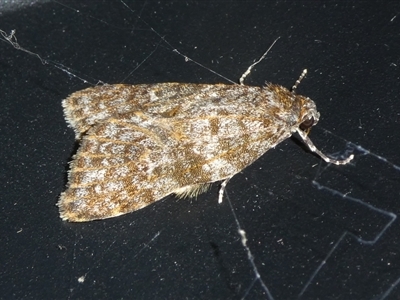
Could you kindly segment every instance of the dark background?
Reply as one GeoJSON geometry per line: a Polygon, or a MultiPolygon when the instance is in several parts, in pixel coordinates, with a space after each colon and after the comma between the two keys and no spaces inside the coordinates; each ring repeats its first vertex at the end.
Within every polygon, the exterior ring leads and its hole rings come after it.
{"type": "Polygon", "coordinates": [[[89,298],[154,299],[269,299],[399,299],[400,281],[399,213],[400,153],[400,86],[400,2],[318,1],[126,1],[133,12],[117,1],[62,1],[35,5],[1,14],[0,29],[10,32],[14,28],[20,45],[51,62],[43,65],[37,57],[15,49],[6,42],[0,41],[0,130],[1,144],[0,161],[1,213],[0,296],[5,299],[85,299],[89,298]],[[181,200],[169,197],[139,211],[109,220],[72,224],[61,221],[55,205],[65,186],[68,162],[76,149],[73,132],[64,122],[61,101],[71,93],[101,81],[109,83],[191,82],[198,83],[228,82],[207,69],[212,70],[234,81],[266,50],[277,37],[281,37],[263,62],[256,67],[245,83],[251,85],[263,85],[267,80],[290,88],[305,67],[309,72],[297,91],[315,100],[322,117],[309,136],[324,153],[338,155],[358,145],[354,162],[346,166],[329,166],[307,150],[296,138],[288,139],[229,181],[225,202],[218,206],[218,184],[195,200],[181,200]],[[237,232],[238,228],[228,198],[245,233],[255,264],[269,295],[256,276],[237,232]],[[52,62],[68,67],[71,73],[85,79],[89,84],[57,68],[52,62]],[[174,48],[207,67],[201,67],[174,53],[174,48]]]}

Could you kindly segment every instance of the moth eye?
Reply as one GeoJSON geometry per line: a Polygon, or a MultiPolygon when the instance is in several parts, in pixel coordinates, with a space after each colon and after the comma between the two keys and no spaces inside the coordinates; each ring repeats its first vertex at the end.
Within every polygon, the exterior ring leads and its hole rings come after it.
{"type": "Polygon", "coordinates": [[[312,117],[304,121],[300,124],[300,128],[302,131],[306,131],[314,125],[314,118],[312,117]]]}

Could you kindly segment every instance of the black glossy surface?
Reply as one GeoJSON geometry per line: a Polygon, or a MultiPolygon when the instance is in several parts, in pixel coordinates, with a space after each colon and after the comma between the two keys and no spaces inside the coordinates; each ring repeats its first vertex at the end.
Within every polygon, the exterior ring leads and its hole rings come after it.
{"type": "Polygon", "coordinates": [[[0,153],[1,219],[0,293],[4,299],[86,299],[90,298],[157,299],[239,299],[245,295],[247,299],[397,299],[400,295],[397,281],[400,277],[399,220],[400,170],[382,158],[400,166],[400,106],[399,102],[400,34],[400,3],[337,1],[324,2],[278,1],[241,2],[231,1],[126,2],[135,12],[130,11],[119,1],[62,1],[31,7],[1,16],[0,28],[8,32],[14,28],[21,46],[49,60],[71,68],[70,72],[96,84],[99,80],[109,83],[191,82],[200,83],[228,82],[211,72],[207,68],[235,81],[270,45],[276,37],[281,37],[267,57],[246,80],[246,84],[261,85],[267,80],[290,88],[305,67],[310,72],[297,91],[314,99],[322,117],[310,136],[315,144],[326,154],[344,151],[348,141],[380,155],[382,159],[357,151],[352,166],[328,166],[295,139],[287,140],[230,181],[226,190],[242,227],[247,232],[248,244],[255,258],[255,264],[270,295],[265,292],[255,275],[237,231],[237,226],[228,202],[218,205],[218,184],[195,200],[179,200],[169,197],[142,210],[114,219],[81,224],[71,224],[60,221],[55,204],[65,185],[68,162],[76,149],[72,130],[67,127],[62,114],[61,100],[71,93],[90,85],[48,64],[44,65],[35,57],[14,49],[8,43],[0,42],[1,95],[0,132],[2,148],[0,153]],[[174,48],[207,67],[203,68],[174,53],[174,48]],[[151,26],[173,46],[164,43],[148,26],[151,26]],[[313,180],[333,191],[319,190],[313,180]],[[326,264],[319,269],[321,262],[327,258],[326,264]],[[77,282],[84,275],[84,283],[77,282]],[[354,202],[349,197],[363,201],[354,202]]]}

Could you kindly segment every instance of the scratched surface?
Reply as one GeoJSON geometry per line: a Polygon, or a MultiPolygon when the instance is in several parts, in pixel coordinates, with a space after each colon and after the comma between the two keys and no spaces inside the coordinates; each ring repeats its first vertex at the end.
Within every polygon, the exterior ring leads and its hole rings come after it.
{"type": "Polygon", "coordinates": [[[6,298],[167,298],[175,298],[318,299],[396,299],[399,294],[398,210],[400,173],[399,98],[399,18],[400,4],[381,5],[335,2],[322,6],[292,1],[252,5],[235,1],[216,3],[128,3],[134,12],[117,2],[110,6],[99,1],[92,7],[68,0],[77,12],[57,3],[35,6],[3,16],[0,28],[7,31],[16,29],[19,43],[31,51],[71,69],[69,74],[0,42],[1,96],[0,134],[3,146],[0,156],[2,263],[0,274],[0,292],[6,298]],[[227,199],[218,205],[218,184],[194,200],[179,200],[169,197],[136,212],[105,221],[82,224],[69,224],[61,221],[55,204],[66,183],[68,162],[77,149],[74,145],[74,134],[65,124],[60,101],[73,92],[88,87],[78,76],[94,84],[98,82],[131,84],[165,82],[227,83],[208,68],[234,81],[263,53],[278,36],[282,37],[262,63],[255,68],[244,83],[259,86],[268,81],[290,88],[305,67],[309,72],[297,92],[314,100],[321,115],[319,123],[309,134],[313,141],[324,153],[336,154],[348,147],[357,148],[354,164],[342,167],[329,166],[307,150],[297,138],[288,139],[244,171],[233,178],[226,190],[236,215],[232,213],[227,199]],[[239,235],[235,215],[245,233],[260,280],[256,276],[239,235]],[[207,67],[200,67],[174,52],[174,48],[207,67]],[[150,29],[150,25],[170,43],[172,48],[150,29]],[[138,13],[149,25],[137,19],[138,13]]]}

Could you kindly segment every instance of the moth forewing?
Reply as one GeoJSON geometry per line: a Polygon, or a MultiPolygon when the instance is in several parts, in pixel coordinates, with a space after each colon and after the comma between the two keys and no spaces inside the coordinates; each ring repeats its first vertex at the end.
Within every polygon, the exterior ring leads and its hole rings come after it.
{"type": "Polygon", "coordinates": [[[80,222],[113,217],[140,209],[173,193],[181,197],[194,196],[205,191],[210,183],[224,180],[218,199],[222,200],[223,189],[229,179],[259,158],[263,154],[297,131],[309,147],[328,162],[334,162],[319,152],[303,131],[318,123],[319,115],[314,102],[308,98],[296,95],[282,86],[270,84],[264,87],[255,87],[242,85],[161,83],[140,85],[108,85],[91,88],[74,93],[63,102],[64,112],[68,123],[75,131],[77,139],[82,137],[81,145],[71,164],[66,191],[61,194],[58,204],[62,220],[80,222]]]}

